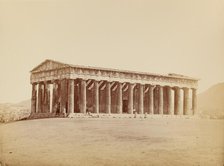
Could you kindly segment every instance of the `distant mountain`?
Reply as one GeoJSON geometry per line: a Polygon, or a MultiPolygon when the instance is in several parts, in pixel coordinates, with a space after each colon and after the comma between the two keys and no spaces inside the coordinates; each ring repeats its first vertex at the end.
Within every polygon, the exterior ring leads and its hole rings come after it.
{"type": "Polygon", "coordinates": [[[220,83],[213,86],[204,92],[200,94],[198,94],[198,109],[200,113],[201,116],[208,116],[212,118],[224,118],[224,83],[220,83]]]}

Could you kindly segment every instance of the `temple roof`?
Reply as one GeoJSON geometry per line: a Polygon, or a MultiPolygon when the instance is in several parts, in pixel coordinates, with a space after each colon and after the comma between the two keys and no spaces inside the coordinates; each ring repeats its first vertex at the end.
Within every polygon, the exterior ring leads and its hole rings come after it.
{"type": "Polygon", "coordinates": [[[192,80],[198,81],[200,79],[174,73],[170,73],[166,75],[164,74],[159,74],[146,72],[142,72],[127,70],[123,70],[107,68],[99,67],[88,66],[76,65],[64,63],[57,61],[49,59],[47,59],[40,64],[31,70],[31,73],[36,73],[44,71],[54,70],[64,68],[69,68],[83,69],[94,70],[105,71],[109,71],[123,73],[130,73],[144,75],[154,76],[161,77],[176,78],[192,80]]]}

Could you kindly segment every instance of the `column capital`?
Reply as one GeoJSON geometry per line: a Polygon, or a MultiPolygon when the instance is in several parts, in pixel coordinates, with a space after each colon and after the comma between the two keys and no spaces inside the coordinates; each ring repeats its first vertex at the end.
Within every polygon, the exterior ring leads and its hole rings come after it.
{"type": "Polygon", "coordinates": [[[166,87],[161,85],[156,85],[157,88],[162,89],[166,87]]]}
{"type": "Polygon", "coordinates": [[[40,82],[36,82],[39,84],[44,84],[44,81],[38,81],[40,82]]]}
{"type": "Polygon", "coordinates": [[[34,86],[38,84],[37,82],[30,83],[33,85],[34,86]]]}
{"type": "Polygon", "coordinates": [[[37,84],[32,84],[32,90],[37,90],[37,84]]]}
{"type": "Polygon", "coordinates": [[[176,86],[173,87],[174,90],[181,89],[183,88],[176,86]]]}
{"type": "Polygon", "coordinates": [[[46,84],[43,83],[38,84],[40,85],[40,89],[44,90],[44,85],[46,84]]]}
{"type": "Polygon", "coordinates": [[[143,88],[143,93],[146,85],[144,84],[143,84],[138,84],[139,86],[139,88],[143,88]]]}
{"type": "Polygon", "coordinates": [[[85,78],[79,78],[80,81],[87,81],[89,79],[85,78]]]}
{"type": "Polygon", "coordinates": [[[186,87],[181,88],[184,90],[189,90],[191,88],[186,87]]]}
{"type": "Polygon", "coordinates": [[[131,86],[136,86],[137,83],[127,83],[131,86]]]}
{"type": "Polygon", "coordinates": [[[56,79],[52,80],[53,85],[54,84],[59,82],[57,81],[59,80],[56,79]]]}
{"type": "Polygon", "coordinates": [[[100,82],[97,80],[93,80],[94,84],[98,84],[98,86],[100,82]]]}
{"type": "Polygon", "coordinates": [[[110,81],[106,81],[106,85],[110,87],[111,87],[111,82],[110,81]]]}
{"type": "Polygon", "coordinates": [[[157,86],[155,85],[150,85],[150,89],[153,90],[155,90],[153,89],[157,86]]]}

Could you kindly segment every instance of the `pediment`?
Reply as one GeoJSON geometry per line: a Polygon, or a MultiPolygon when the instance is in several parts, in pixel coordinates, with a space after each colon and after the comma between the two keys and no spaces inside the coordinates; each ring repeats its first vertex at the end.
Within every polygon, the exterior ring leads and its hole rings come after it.
{"type": "Polygon", "coordinates": [[[45,61],[41,63],[41,64],[37,66],[32,70],[31,69],[32,74],[34,72],[39,72],[44,71],[53,70],[65,67],[70,67],[68,66],[70,65],[59,62],[51,60],[45,60],[45,61]]]}

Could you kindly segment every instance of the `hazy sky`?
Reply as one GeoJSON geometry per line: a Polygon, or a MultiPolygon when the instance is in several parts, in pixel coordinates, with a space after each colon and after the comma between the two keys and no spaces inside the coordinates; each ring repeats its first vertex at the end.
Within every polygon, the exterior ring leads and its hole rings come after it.
{"type": "Polygon", "coordinates": [[[72,64],[105,67],[149,72],[165,74],[170,72],[182,74],[200,78],[199,87],[199,92],[204,90],[216,83],[224,81],[224,0],[106,0],[91,0],[87,1],[83,0],[78,1],[72,0],[0,0],[0,102],[16,102],[30,98],[31,94],[31,86],[29,80],[30,75],[29,71],[40,63],[46,59],[52,59],[72,64]]]}

